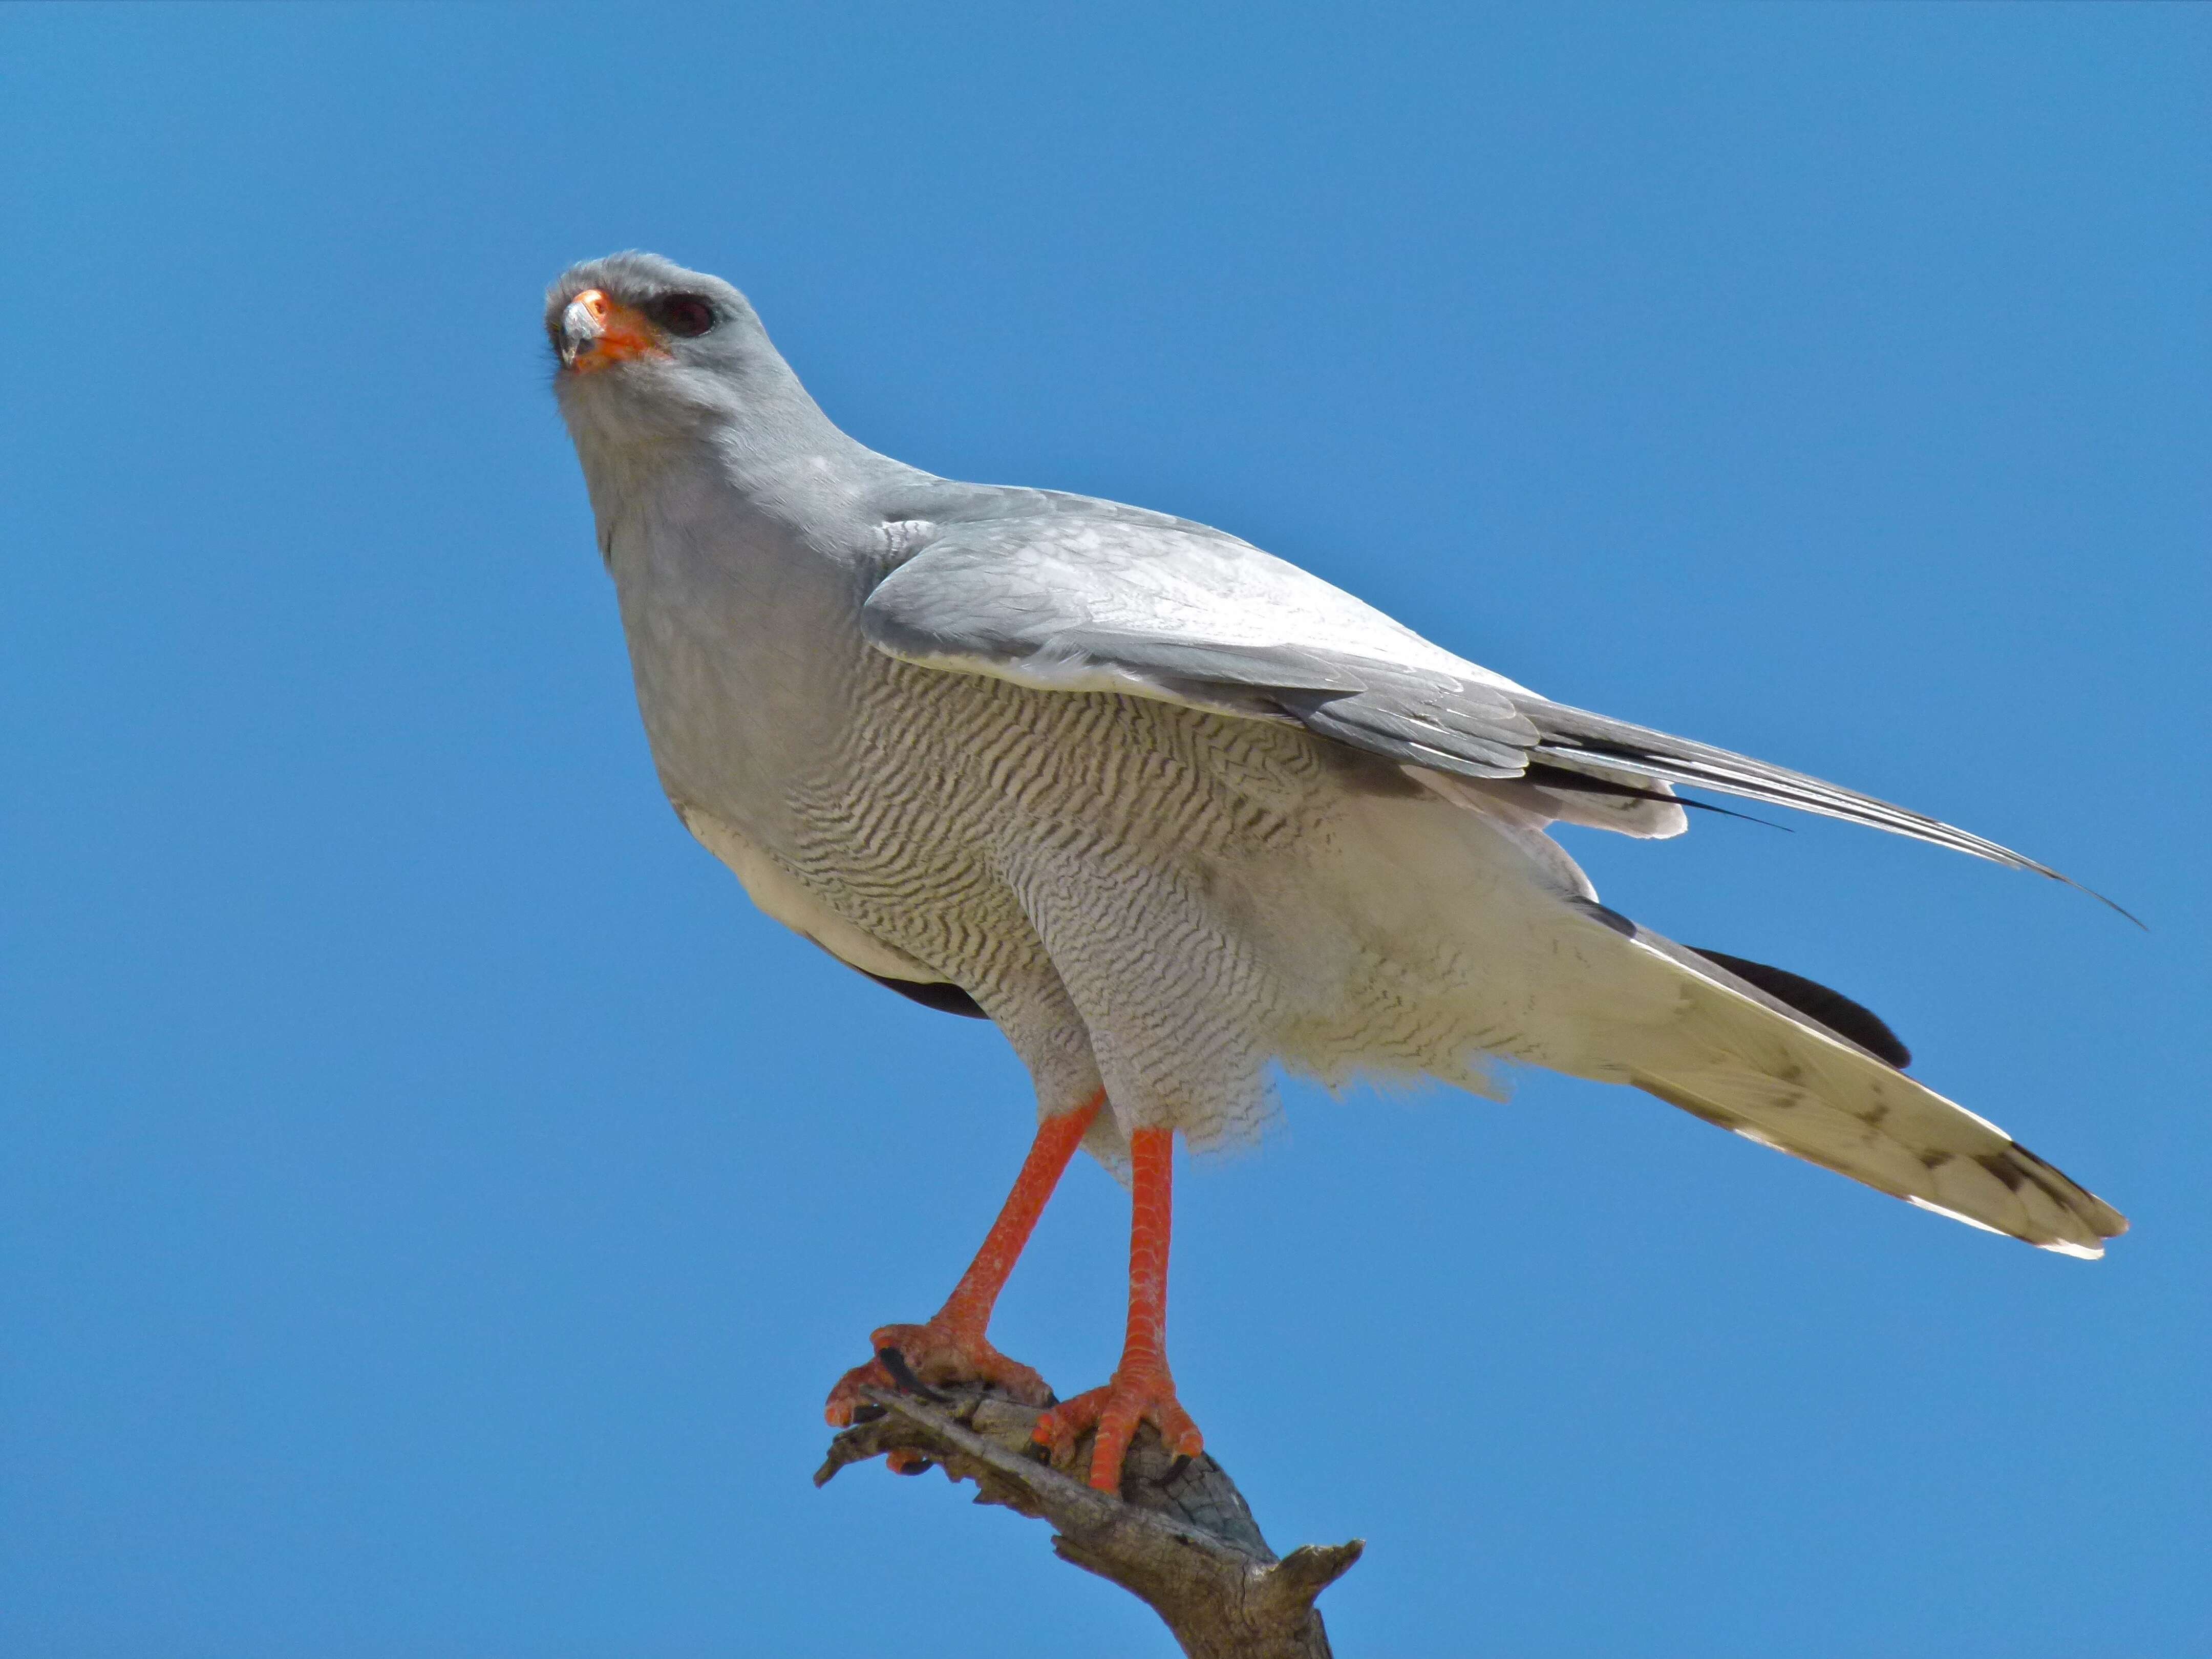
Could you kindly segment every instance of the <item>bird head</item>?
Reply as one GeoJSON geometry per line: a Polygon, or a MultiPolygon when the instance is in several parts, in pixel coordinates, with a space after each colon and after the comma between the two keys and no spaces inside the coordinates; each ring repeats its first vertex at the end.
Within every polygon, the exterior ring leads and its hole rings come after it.
{"type": "Polygon", "coordinates": [[[741,491],[785,488],[766,483],[802,467],[819,475],[829,457],[853,465],[869,454],[830,423],[780,356],[746,297],[726,282],[648,253],[630,252],[580,263],[562,274],[547,291],[544,325],[556,362],[554,389],[591,490],[605,552],[613,524],[641,490],[660,488],[669,477],[720,480],[741,491]]]}
{"type": "Polygon", "coordinates": [[[685,269],[656,255],[632,251],[579,264],[562,274],[548,291],[544,323],[562,374],[587,378],[626,366],[647,365],[697,369],[736,367],[748,356],[769,348],[757,317],[742,293],[718,277],[685,269]]]}
{"type": "Polygon", "coordinates": [[[749,302],[738,289],[718,277],[685,269],[656,255],[632,251],[579,264],[562,274],[549,289],[544,322],[556,362],[555,389],[581,442],[586,429],[599,441],[649,439],[706,419],[742,417],[750,405],[775,400],[791,377],[749,302]]]}

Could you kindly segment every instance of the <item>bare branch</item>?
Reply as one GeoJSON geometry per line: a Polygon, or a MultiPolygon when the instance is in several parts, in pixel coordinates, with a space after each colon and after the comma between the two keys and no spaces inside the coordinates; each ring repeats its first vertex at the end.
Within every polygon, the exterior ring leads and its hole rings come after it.
{"type": "MultiPolygon", "coordinates": [[[[890,1453],[908,1474],[937,1464],[952,1479],[976,1481],[979,1503],[1000,1504],[1054,1526],[1054,1548],[1063,1559],[1135,1593],[1159,1613],[1191,1659],[1328,1659],[1331,1650],[1314,1600],[1360,1557],[1362,1542],[1299,1549],[1279,1560],[1269,1549],[1239,1491],[1211,1455],[1176,1459],[1145,1425],[1127,1456],[1121,1498],[1109,1497],[1051,1465],[1029,1437],[1040,1412],[980,1389],[949,1388],[919,1395],[872,1389],[862,1391],[877,1413],[836,1437],[815,1482],[820,1486],[848,1464],[890,1453]]],[[[1074,1468],[1088,1468],[1090,1439],[1079,1441],[1074,1468]]]]}

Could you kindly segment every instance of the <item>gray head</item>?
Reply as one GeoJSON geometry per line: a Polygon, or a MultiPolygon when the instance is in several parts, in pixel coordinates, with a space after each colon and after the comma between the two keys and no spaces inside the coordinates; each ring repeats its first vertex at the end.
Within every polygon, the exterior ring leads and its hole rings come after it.
{"type": "Polygon", "coordinates": [[[647,252],[629,252],[578,264],[549,289],[544,324],[556,359],[556,392],[579,446],[624,445],[714,428],[789,428],[823,419],[772,344],[749,301],[730,283],[647,252]]]}

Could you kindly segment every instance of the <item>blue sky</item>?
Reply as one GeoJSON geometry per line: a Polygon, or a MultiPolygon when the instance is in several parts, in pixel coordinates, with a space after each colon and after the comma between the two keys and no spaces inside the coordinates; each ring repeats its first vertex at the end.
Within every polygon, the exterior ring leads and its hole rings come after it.
{"type": "MultiPolygon", "coordinates": [[[[1622,1091],[1531,1074],[1513,1103],[1295,1091],[1270,1143],[1182,1177],[1170,1341],[1182,1394],[1279,1545],[1365,1535],[1370,1556],[1324,1602],[1346,1654],[1933,1656],[2207,1653],[2211,1129],[2203,1102],[2208,177],[2206,15],[2186,8],[1137,9],[1086,22],[1031,9],[104,9],[0,11],[0,188],[13,295],[0,471],[11,528],[0,676],[9,783],[0,814],[0,1650],[30,1656],[1165,1654],[1147,1611],[1048,1556],[1043,1528],[867,1469],[814,1492],[821,1395],[878,1322],[927,1314],[967,1259],[1022,1153],[1031,1105],[996,1035],[894,1000],[759,917],[659,799],[576,469],[549,400],[538,296],[572,258],[641,245],[732,278],[834,417],[870,444],[941,473],[1104,494],[1223,524],[1548,694],[1822,772],[2018,844],[2138,910],[2148,933],[2056,885],[1834,825],[1710,822],[1665,846],[1574,840],[1609,902],[1681,939],[1810,973],[1887,1015],[1932,1084],[1995,1118],[2135,1218],[2106,1262],[2080,1265],[1937,1221],[1622,1091]]],[[[1126,1205],[1089,1165],[1073,1171],[1001,1307],[998,1337],[1068,1390],[1102,1377],[1118,1343],[1126,1205]]]]}

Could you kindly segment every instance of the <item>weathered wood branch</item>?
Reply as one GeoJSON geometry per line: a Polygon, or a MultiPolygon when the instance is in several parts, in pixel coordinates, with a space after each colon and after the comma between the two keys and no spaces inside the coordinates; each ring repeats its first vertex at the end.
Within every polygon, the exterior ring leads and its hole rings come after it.
{"type": "MultiPolygon", "coordinates": [[[[849,1464],[886,1455],[905,1474],[941,1466],[950,1479],[975,1480],[978,1503],[1000,1504],[1053,1524],[1053,1547],[1060,1558],[1130,1590],[1158,1612],[1190,1659],[1328,1659],[1331,1650],[1314,1600],[1361,1556],[1363,1543],[1302,1547],[1279,1559],[1270,1550],[1235,1483],[1211,1456],[1176,1459],[1146,1425],[1127,1457],[1121,1498],[1109,1497],[1051,1464],[1029,1438],[1039,1412],[979,1389],[947,1388],[911,1392],[865,1389],[874,1413],[836,1437],[815,1481],[818,1487],[849,1464]]],[[[1090,1438],[1077,1444],[1075,1469],[1089,1467],[1090,1438]]]]}

